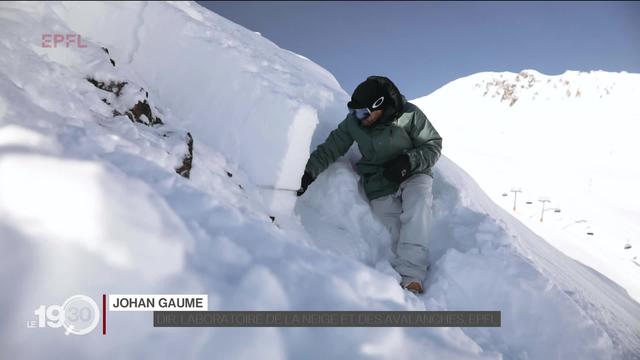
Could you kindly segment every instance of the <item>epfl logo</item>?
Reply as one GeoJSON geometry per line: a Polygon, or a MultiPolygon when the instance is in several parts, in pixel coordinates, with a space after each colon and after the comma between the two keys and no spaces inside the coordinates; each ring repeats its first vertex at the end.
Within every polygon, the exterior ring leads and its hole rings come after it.
{"type": "Polygon", "coordinates": [[[69,48],[72,43],[76,44],[76,47],[81,48],[85,48],[88,46],[82,42],[80,34],[72,34],[74,33],[66,34],[62,34],[42,33],[42,42],[41,46],[44,48],[57,48],[59,44],[64,44],[66,48],[69,48]]]}
{"type": "Polygon", "coordinates": [[[32,328],[46,328],[44,327],[58,328],[63,327],[65,330],[65,335],[73,334],[78,335],[84,335],[90,333],[97,325],[99,321],[99,308],[95,301],[89,297],[84,295],[75,295],[70,297],[61,305],[51,305],[47,306],[43,305],[39,306],[34,312],[37,319],[27,322],[27,327],[32,328]]]}

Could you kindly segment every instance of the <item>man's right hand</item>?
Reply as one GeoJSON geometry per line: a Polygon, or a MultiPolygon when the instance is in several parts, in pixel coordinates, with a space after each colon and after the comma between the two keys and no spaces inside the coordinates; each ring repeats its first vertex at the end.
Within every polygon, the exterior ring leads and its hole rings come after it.
{"type": "Polygon", "coordinates": [[[307,172],[305,172],[301,180],[301,186],[299,190],[297,191],[297,195],[298,197],[305,193],[306,191],[308,186],[315,180],[311,174],[307,172]]]}

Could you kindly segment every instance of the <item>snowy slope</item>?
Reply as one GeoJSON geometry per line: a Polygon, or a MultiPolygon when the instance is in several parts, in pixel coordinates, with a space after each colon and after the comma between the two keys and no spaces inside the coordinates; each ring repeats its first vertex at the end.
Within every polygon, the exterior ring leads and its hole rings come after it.
{"type": "Polygon", "coordinates": [[[32,359],[52,355],[75,358],[350,358],[563,359],[637,358],[640,351],[640,307],[611,281],[560,253],[491,201],[465,172],[444,157],[438,165],[434,185],[435,204],[434,265],[427,282],[427,293],[419,298],[401,289],[387,261],[389,237],[370,211],[351,164],[354,152],[327,169],[298,201],[290,191],[265,191],[265,187],[296,187],[308,153],[342,119],[346,95],[331,75],[316,65],[192,3],[153,3],[1,3],[0,8],[0,281],[0,346],[7,357],[32,359]],[[503,328],[217,328],[207,329],[153,328],[150,313],[109,313],[108,335],[65,336],[61,329],[27,329],[25,323],[40,304],[55,304],[78,292],[98,299],[102,293],[207,293],[211,310],[502,310],[503,328]],[[41,48],[41,34],[53,32],[86,34],[87,48],[41,48]]]}
{"type": "Polygon", "coordinates": [[[640,168],[634,165],[640,152],[637,134],[640,129],[640,110],[636,104],[640,94],[640,74],[568,71],[559,76],[547,76],[531,69],[518,73],[481,73],[454,81],[430,95],[416,100],[447,140],[446,154],[471,174],[496,203],[513,212],[514,195],[510,190],[521,189],[516,206],[516,217],[566,254],[610,278],[626,289],[636,301],[640,301],[640,208],[638,201],[640,197],[640,168]],[[548,199],[542,224],[542,205],[538,199],[548,199]]]}

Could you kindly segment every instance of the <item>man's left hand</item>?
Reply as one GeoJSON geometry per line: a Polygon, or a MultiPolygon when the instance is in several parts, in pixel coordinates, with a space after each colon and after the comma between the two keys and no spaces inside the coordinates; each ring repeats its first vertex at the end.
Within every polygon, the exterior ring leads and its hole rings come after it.
{"type": "Polygon", "coordinates": [[[401,183],[403,181],[408,178],[411,166],[409,158],[407,154],[402,154],[396,158],[383,164],[384,169],[383,176],[389,180],[397,183],[401,183]]]}

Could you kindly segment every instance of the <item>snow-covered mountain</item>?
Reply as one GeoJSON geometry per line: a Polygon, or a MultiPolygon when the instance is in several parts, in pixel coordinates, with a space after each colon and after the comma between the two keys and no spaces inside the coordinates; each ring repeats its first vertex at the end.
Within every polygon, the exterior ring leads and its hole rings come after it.
{"type": "MultiPolygon", "coordinates": [[[[465,171],[444,156],[437,165],[434,183],[434,212],[433,265],[427,280],[427,292],[419,297],[401,289],[388,262],[390,237],[372,215],[352,166],[356,148],[321,175],[300,200],[288,189],[296,188],[308,154],[343,117],[348,96],[330,73],[303,57],[295,54],[193,3],[133,3],[28,2],[0,4],[0,313],[0,346],[5,357],[30,359],[51,356],[78,358],[328,358],[583,359],[638,358],[640,347],[640,305],[611,280],[563,254],[492,201],[465,171]],[[60,329],[33,329],[25,326],[40,304],[58,304],[75,293],[98,299],[102,294],[205,293],[211,310],[502,310],[502,328],[153,328],[151,313],[108,313],[108,335],[65,336],[60,329]],[[80,34],[86,47],[42,47],[43,34],[80,34]]],[[[454,135],[445,135],[448,154],[456,157],[454,135]]]]}
{"type": "Polygon", "coordinates": [[[640,109],[637,104],[640,93],[640,74],[596,72],[589,73],[570,71],[558,76],[547,76],[532,70],[526,70],[519,73],[480,73],[454,81],[430,95],[415,101],[427,113],[447,142],[445,153],[471,175],[495,202],[512,211],[517,199],[515,216],[561,251],[613,280],[626,289],[636,301],[640,301],[640,197],[640,168],[635,165],[640,149],[637,136],[640,126],[640,109]],[[541,198],[549,200],[543,217],[541,198]],[[512,190],[521,189],[516,200],[512,190]]]}

